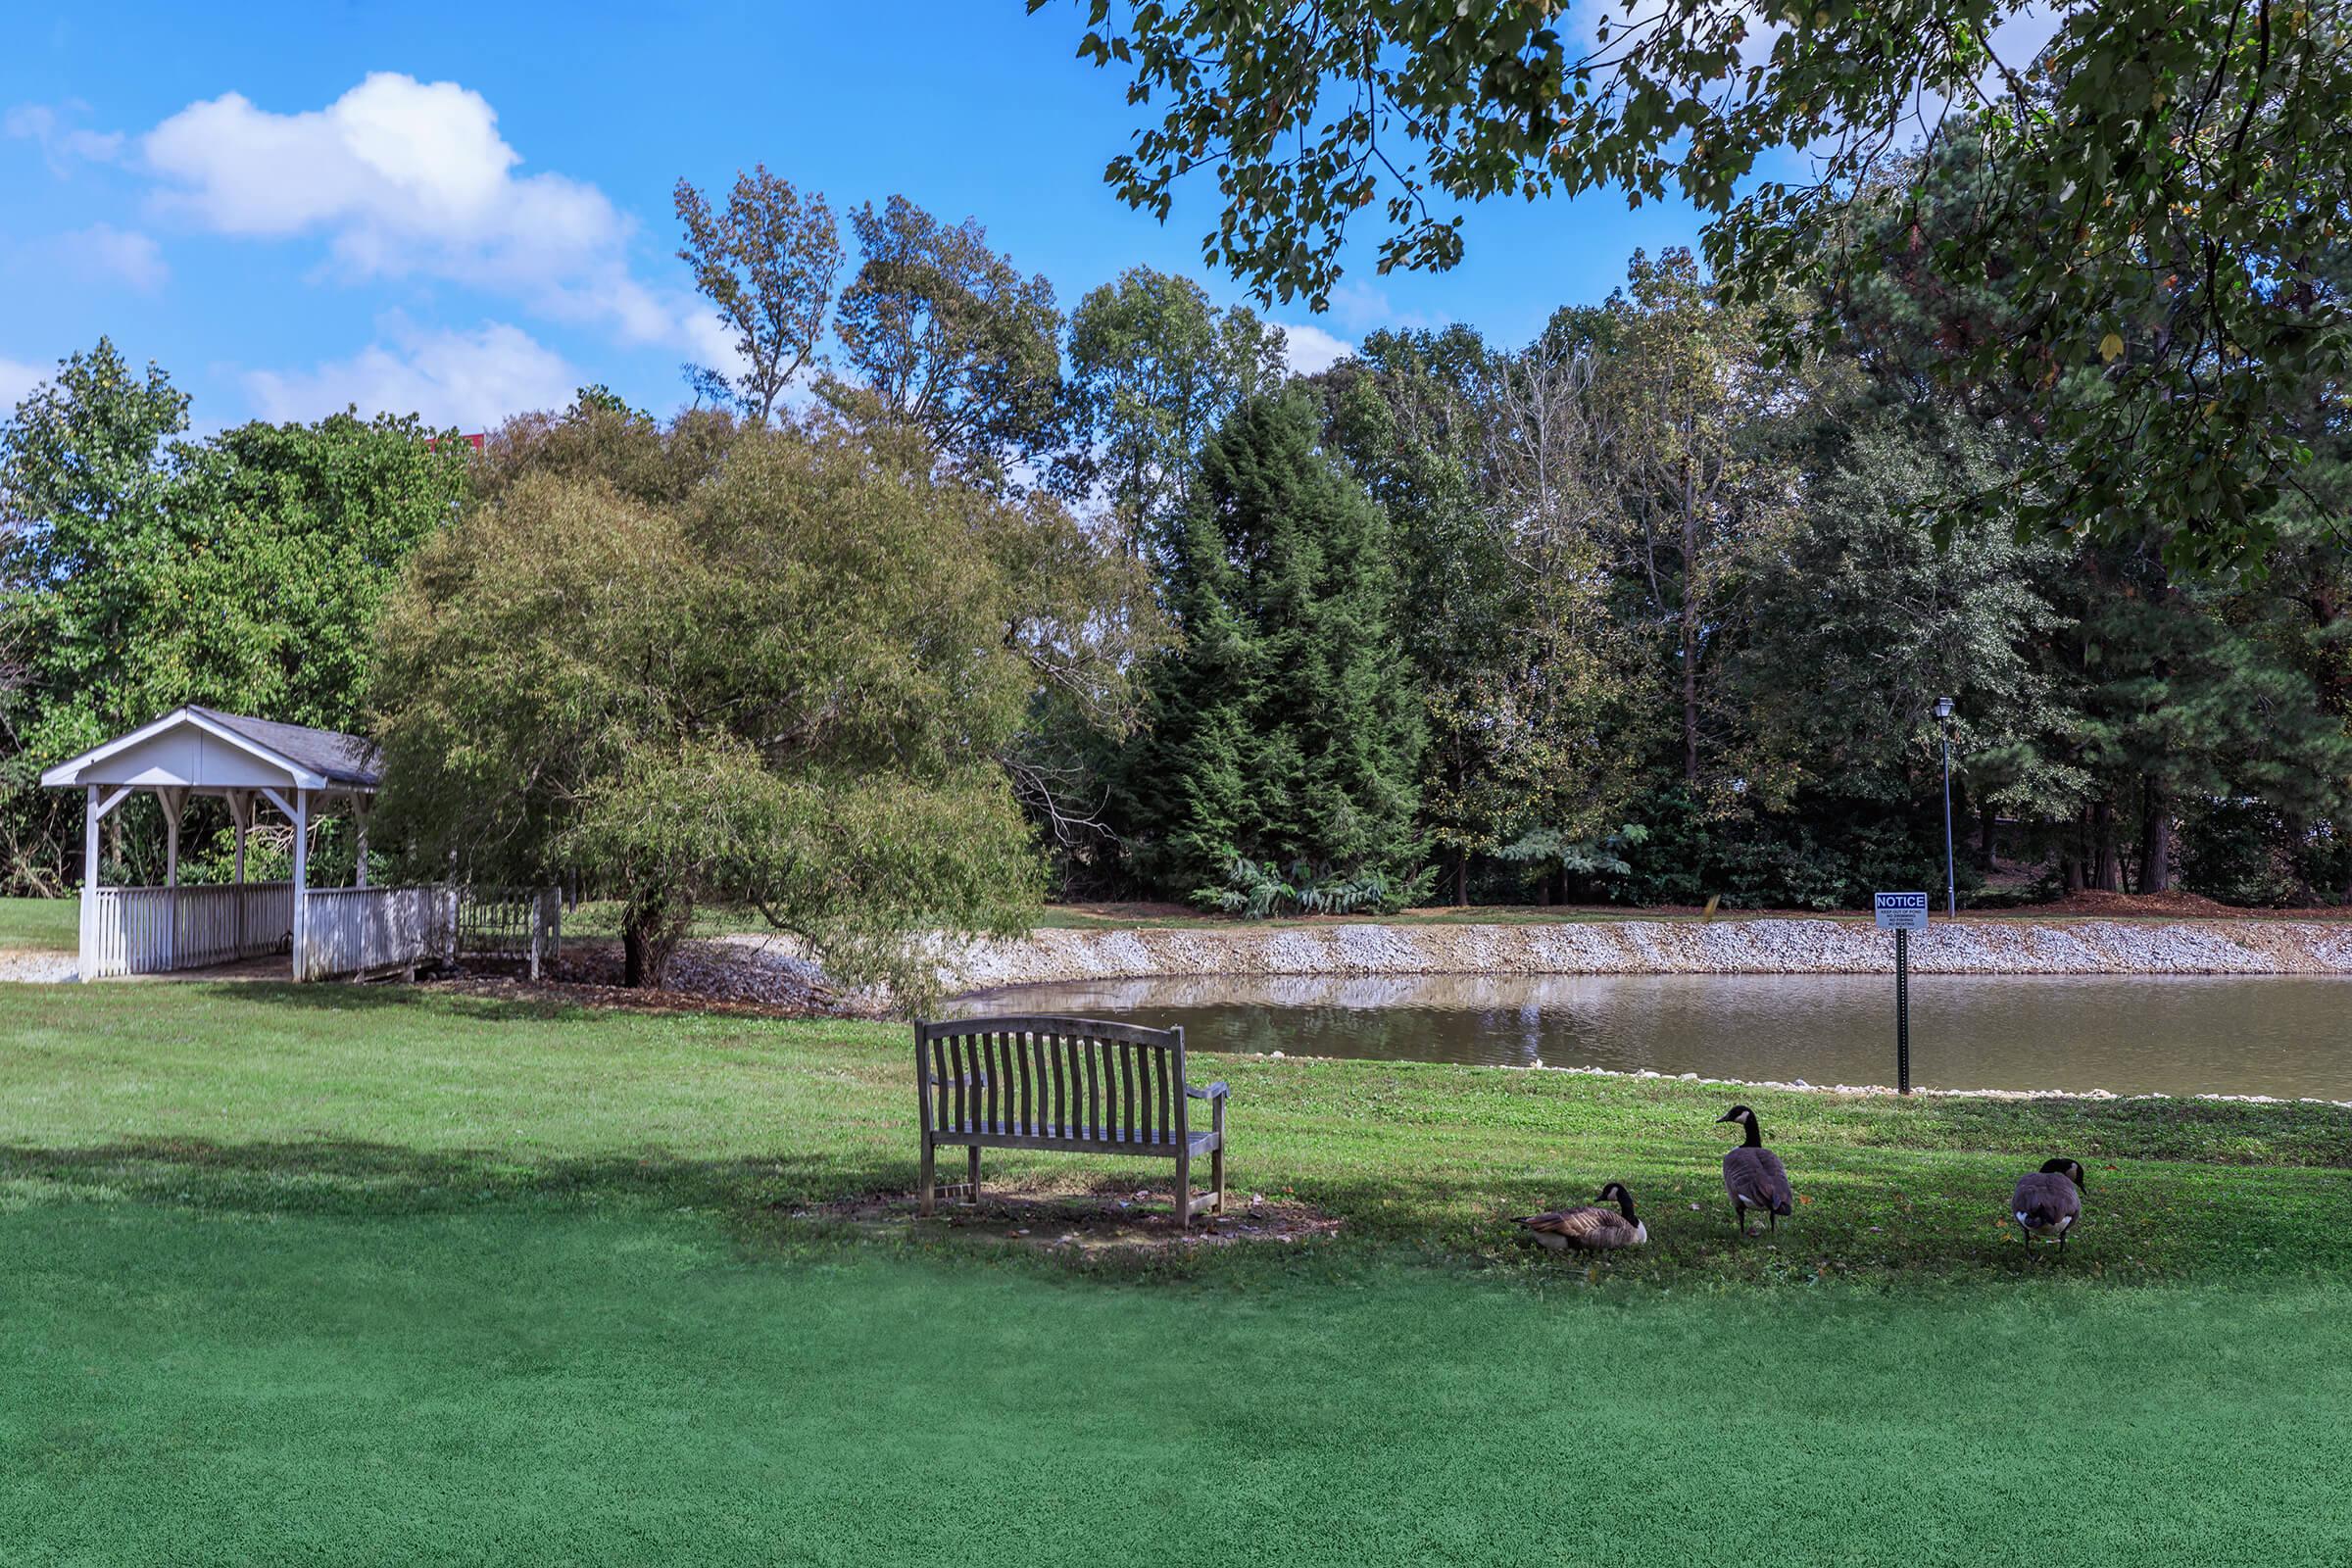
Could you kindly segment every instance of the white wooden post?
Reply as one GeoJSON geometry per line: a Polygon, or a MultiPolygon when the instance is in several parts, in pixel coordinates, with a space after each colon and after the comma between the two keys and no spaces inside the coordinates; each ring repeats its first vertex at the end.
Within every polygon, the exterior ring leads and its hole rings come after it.
{"type": "Polygon", "coordinates": [[[185,788],[158,787],[156,792],[165,816],[167,847],[165,966],[167,970],[178,968],[177,937],[177,918],[179,907],[176,875],[181,821],[186,798],[185,788]]]}
{"type": "Polygon", "coordinates": [[[84,874],[81,896],[77,966],[79,977],[85,981],[91,978],[89,970],[94,958],[96,907],[100,869],[99,852],[100,820],[99,785],[87,786],[85,810],[84,874]]]}
{"type": "Polygon", "coordinates": [[[291,878],[293,898],[291,978],[297,981],[306,980],[306,945],[308,930],[307,890],[307,857],[311,793],[297,786],[293,791],[295,809],[293,816],[294,835],[291,878]]]}
{"type": "Polygon", "coordinates": [[[244,957],[247,940],[247,896],[243,890],[246,879],[246,855],[247,835],[252,816],[254,799],[251,792],[233,789],[225,792],[224,798],[234,823],[234,883],[237,889],[232,919],[233,939],[236,956],[244,957]]]}

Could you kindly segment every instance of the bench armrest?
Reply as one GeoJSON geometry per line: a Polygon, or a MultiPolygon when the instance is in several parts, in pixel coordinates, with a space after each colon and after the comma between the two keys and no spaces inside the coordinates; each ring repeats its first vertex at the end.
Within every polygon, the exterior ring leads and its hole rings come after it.
{"type": "Polygon", "coordinates": [[[1229,1094],[1228,1085],[1220,1079],[1204,1087],[1186,1086],[1185,1093],[1188,1098],[1199,1100],[1225,1100],[1229,1094]]]}

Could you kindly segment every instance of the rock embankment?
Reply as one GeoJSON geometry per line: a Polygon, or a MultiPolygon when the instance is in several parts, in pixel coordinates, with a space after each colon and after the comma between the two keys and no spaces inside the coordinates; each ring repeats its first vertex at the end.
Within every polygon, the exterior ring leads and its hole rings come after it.
{"type": "MultiPolygon", "coordinates": [[[[1401,925],[1355,923],[1296,927],[1040,929],[1025,939],[963,944],[942,950],[939,973],[950,991],[968,992],[1030,984],[1194,975],[1638,974],[1838,974],[1890,972],[1892,939],[1868,924],[1849,920],[1754,918],[1708,922],[1623,920],[1517,924],[1401,925]]],[[[1922,974],[2352,974],[2352,924],[2278,921],[1964,920],[1939,923],[1910,942],[1911,967],[1922,974]]]]}

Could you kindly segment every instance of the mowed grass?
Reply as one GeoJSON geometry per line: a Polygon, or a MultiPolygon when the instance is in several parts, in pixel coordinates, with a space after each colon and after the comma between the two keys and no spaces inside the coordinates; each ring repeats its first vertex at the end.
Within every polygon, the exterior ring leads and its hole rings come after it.
{"type": "Polygon", "coordinates": [[[0,950],[74,953],[77,949],[79,900],[74,898],[45,899],[0,898],[0,950]]]}
{"type": "MultiPolygon", "coordinates": [[[[1802,1200],[1776,1243],[1735,1238],[1716,1178],[1726,1095],[1695,1085],[1400,1064],[1203,1059],[1232,1083],[1238,1189],[1298,1196],[1343,1219],[1336,1242],[1196,1249],[1177,1257],[1042,1256],[968,1232],[796,1218],[810,1203],[912,1183],[910,1047],[895,1027],[569,1012],[392,987],[0,987],[0,1555],[12,1562],[1072,1561],[1526,1562],[2338,1562],[2351,1536],[2351,1117],[2322,1106],[1754,1098],[1802,1200]],[[1512,1247],[1499,1218],[1589,1194],[1610,1176],[1632,1184],[1658,1240],[1647,1251],[1588,1263],[1512,1247]],[[2053,1151],[2090,1166],[2089,1214],[2066,1260],[2029,1255],[1999,1219],[2010,1180],[2053,1151]]],[[[1067,1172],[1085,1162],[1004,1155],[990,1173],[1067,1172]]]]}

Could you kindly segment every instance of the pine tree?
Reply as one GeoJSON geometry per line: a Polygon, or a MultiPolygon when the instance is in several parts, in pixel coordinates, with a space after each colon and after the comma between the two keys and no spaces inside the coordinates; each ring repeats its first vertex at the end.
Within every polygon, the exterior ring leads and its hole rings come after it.
{"type": "Polygon", "coordinates": [[[1183,643],[1153,669],[1148,726],[1127,762],[1122,815],[1150,835],[1132,846],[1137,872],[1163,890],[1212,903],[1239,859],[1275,867],[1278,876],[1326,888],[1338,882],[1381,887],[1373,902],[1392,906],[1423,890],[1426,841],[1415,825],[1422,732],[1420,700],[1391,617],[1396,589],[1385,514],[1319,446],[1320,412],[1297,392],[1245,402],[1205,445],[1188,501],[1159,544],[1164,596],[1183,643]]]}

